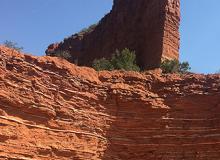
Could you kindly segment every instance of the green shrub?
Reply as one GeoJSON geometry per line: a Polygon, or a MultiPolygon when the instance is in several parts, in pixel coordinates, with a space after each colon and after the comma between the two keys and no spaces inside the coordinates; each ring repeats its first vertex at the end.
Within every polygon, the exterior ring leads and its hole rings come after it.
{"type": "Polygon", "coordinates": [[[185,73],[189,72],[191,69],[191,68],[188,62],[183,62],[179,64],[179,72],[184,74],[185,73]]]}
{"type": "Polygon", "coordinates": [[[122,69],[128,71],[140,71],[140,69],[136,63],[136,56],[135,51],[130,51],[130,50],[126,48],[124,49],[120,52],[119,50],[116,50],[116,53],[112,55],[111,64],[115,67],[113,68],[119,70],[122,69]]]}
{"type": "Polygon", "coordinates": [[[96,58],[93,62],[93,63],[92,67],[96,70],[98,71],[105,70],[110,70],[108,71],[114,70],[114,68],[110,61],[104,58],[97,60],[96,58]]]}
{"type": "Polygon", "coordinates": [[[175,59],[176,60],[166,60],[168,59],[164,60],[161,64],[161,68],[164,74],[165,73],[174,73],[178,72],[179,66],[179,61],[175,59]]]}
{"type": "Polygon", "coordinates": [[[83,28],[80,32],[79,30],[78,34],[82,35],[86,33],[88,33],[94,30],[98,24],[99,23],[94,23],[96,24],[93,24],[86,28],[83,28]]]}
{"type": "Polygon", "coordinates": [[[49,54],[48,55],[48,56],[59,57],[67,60],[71,62],[72,61],[72,57],[70,53],[69,52],[69,51],[58,50],[53,52],[49,54]]]}
{"type": "Polygon", "coordinates": [[[21,52],[23,49],[23,47],[18,47],[18,44],[14,42],[6,40],[7,41],[4,41],[3,45],[9,48],[11,48],[17,50],[19,52],[21,52]]]}
{"type": "Polygon", "coordinates": [[[118,70],[135,71],[140,71],[140,69],[136,63],[136,56],[134,51],[130,51],[130,50],[126,48],[121,51],[121,52],[118,50],[113,54],[110,60],[103,58],[99,60],[94,60],[93,64],[93,68],[97,70],[97,71],[106,70],[118,70]]]}
{"type": "Polygon", "coordinates": [[[189,72],[190,68],[191,70],[189,63],[187,62],[183,62],[181,63],[177,60],[176,59],[172,60],[166,60],[168,59],[164,60],[161,64],[161,67],[160,68],[162,69],[163,73],[180,73],[184,74],[188,72],[189,72]]]}

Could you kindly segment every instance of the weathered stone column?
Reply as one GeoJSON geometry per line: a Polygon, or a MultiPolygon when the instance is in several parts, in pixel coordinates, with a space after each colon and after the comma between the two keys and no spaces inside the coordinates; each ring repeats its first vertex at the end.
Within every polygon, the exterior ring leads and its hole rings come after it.
{"type": "MultiPolygon", "coordinates": [[[[86,31],[74,35],[66,39],[55,48],[55,50],[69,50],[75,59],[78,59],[79,65],[91,66],[93,60],[95,59],[104,57],[109,58],[115,51],[117,49],[121,50],[125,48],[128,48],[136,51],[137,57],[137,62],[142,69],[151,69],[159,67],[162,59],[167,58],[169,59],[174,58],[178,59],[179,55],[179,34],[180,12],[180,0],[114,0],[113,8],[109,14],[108,14],[99,22],[97,26],[86,31]]],[[[50,48],[47,52],[52,50],[50,48]]]]}

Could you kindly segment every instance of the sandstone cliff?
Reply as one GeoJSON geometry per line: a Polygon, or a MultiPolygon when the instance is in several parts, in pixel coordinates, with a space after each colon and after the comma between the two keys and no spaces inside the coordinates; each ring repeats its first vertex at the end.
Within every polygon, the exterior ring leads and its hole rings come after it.
{"type": "Polygon", "coordinates": [[[148,73],[142,74],[133,72],[111,71],[97,72],[90,68],[78,67],[61,59],[49,57],[37,57],[21,54],[13,50],[0,46],[0,159],[11,160],[68,160],[72,159],[77,160],[159,160],[219,160],[220,154],[220,75],[163,75],[148,73]]]}
{"type": "Polygon", "coordinates": [[[136,51],[138,64],[143,69],[150,69],[159,67],[160,63],[163,58],[174,59],[174,58],[178,59],[179,55],[179,33],[180,11],[180,4],[179,0],[114,0],[114,4],[111,12],[104,17],[98,24],[96,27],[91,27],[88,32],[76,34],[66,39],[62,42],[57,44],[51,44],[48,48],[46,52],[49,55],[53,55],[55,51],[62,50],[69,51],[72,56],[73,62],[78,62],[79,65],[90,66],[92,62],[95,58],[110,57],[114,53],[116,49],[122,50],[120,49],[128,48],[136,51]]]}

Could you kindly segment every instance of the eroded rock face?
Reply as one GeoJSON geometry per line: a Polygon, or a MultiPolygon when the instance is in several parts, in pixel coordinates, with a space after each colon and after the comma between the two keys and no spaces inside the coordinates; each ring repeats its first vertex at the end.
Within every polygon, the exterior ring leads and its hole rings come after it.
{"type": "Polygon", "coordinates": [[[163,58],[174,59],[178,59],[179,55],[179,33],[180,11],[180,4],[179,0],[114,0],[114,4],[111,12],[104,17],[95,28],[90,28],[88,32],[76,34],[66,39],[58,45],[50,45],[46,53],[49,55],[53,55],[54,51],[61,50],[67,50],[72,54],[73,62],[77,61],[79,65],[90,66],[95,58],[109,58],[115,51],[117,49],[121,50],[127,47],[128,48],[136,51],[138,64],[143,69],[153,69],[159,67],[160,63],[163,58]]]}
{"type": "Polygon", "coordinates": [[[128,160],[193,160],[218,160],[220,156],[220,75],[164,75],[156,74],[152,72],[141,74],[134,72],[124,72],[120,71],[108,72],[97,72],[90,68],[78,67],[61,59],[49,57],[37,57],[21,54],[13,50],[0,46],[0,158],[25,160],[29,159],[44,160],[50,159],[75,160],[111,160],[115,159],[128,160]]]}

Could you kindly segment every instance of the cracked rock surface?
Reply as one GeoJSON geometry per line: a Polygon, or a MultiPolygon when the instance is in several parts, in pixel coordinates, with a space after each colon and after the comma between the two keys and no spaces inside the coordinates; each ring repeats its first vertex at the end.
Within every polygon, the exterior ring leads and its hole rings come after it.
{"type": "Polygon", "coordinates": [[[59,159],[66,160],[145,160],[213,160],[218,160],[220,156],[220,75],[201,75],[197,74],[179,75],[175,74],[169,75],[164,75],[151,72],[142,73],[118,71],[108,72],[109,71],[97,72],[90,68],[76,66],[58,58],[46,57],[38,57],[22,54],[10,49],[0,46],[0,159],[7,160],[55,160],[59,159]]]}

